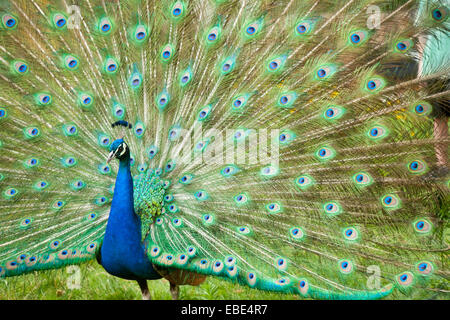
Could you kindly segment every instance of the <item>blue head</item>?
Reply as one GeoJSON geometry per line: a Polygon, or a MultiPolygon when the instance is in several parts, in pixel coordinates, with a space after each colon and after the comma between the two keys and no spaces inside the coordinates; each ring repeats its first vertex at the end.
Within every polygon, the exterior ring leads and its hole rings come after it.
{"type": "Polygon", "coordinates": [[[120,160],[125,160],[130,157],[130,153],[129,149],[127,145],[124,141],[123,139],[116,139],[111,145],[109,149],[110,149],[110,153],[108,157],[107,162],[109,162],[114,158],[116,158],[120,160]]]}

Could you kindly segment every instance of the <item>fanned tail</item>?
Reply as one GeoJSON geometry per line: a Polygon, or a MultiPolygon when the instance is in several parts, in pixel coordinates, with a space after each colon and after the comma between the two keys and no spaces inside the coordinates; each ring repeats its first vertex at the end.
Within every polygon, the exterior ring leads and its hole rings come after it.
{"type": "Polygon", "coordinates": [[[448,43],[448,1],[344,1],[138,1],[84,1],[68,8],[66,2],[30,1],[2,2],[0,57],[0,164],[0,275],[8,276],[80,262],[93,258],[101,245],[118,165],[105,163],[112,140],[123,136],[131,151],[135,208],[142,221],[142,238],[150,261],[160,267],[216,276],[258,289],[298,294],[314,299],[374,299],[386,297],[396,289],[415,298],[428,297],[448,284],[448,174],[437,174],[436,147],[448,145],[448,136],[433,137],[433,122],[448,113],[448,61],[431,45],[422,46],[424,34],[434,35],[442,44],[448,43]],[[111,127],[116,121],[126,121],[132,128],[111,127]]]}

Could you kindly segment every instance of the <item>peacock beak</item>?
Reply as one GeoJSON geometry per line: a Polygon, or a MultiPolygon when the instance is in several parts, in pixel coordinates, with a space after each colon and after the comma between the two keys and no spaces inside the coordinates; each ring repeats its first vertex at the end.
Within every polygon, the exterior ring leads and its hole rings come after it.
{"type": "Polygon", "coordinates": [[[114,158],[116,151],[111,151],[108,156],[107,161],[106,159],[106,163],[108,163],[114,158]]]}

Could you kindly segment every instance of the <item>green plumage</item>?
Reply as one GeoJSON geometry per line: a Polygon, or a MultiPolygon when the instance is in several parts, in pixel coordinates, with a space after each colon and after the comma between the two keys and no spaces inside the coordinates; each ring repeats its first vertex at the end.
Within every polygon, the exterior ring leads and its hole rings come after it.
{"type": "Polygon", "coordinates": [[[434,57],[435,45],[429,44],[424,55],[426,71],[400,76],[387,67],[398,64],[406,74],[407,64],[420,59],[417,43],[422,35],[438,34],[440,48],[448,54],[448,1],[439,1],[339,1],[143,1],[76,1],[68,8],[60,1],[0,1],[0,276],[10,276],[82,262],[94,258],[100,249],[110,209],[118,163],[105,161],[112,141],[123,137],[131,151],[131,169],[134,180],[134,207],[142,222],[142,240],[149,259],[157,267],[180,269],[222,278],[258,289],[298,294],[319,299],[362,299],[383,298],[395,288],[403,292],[422,291],[428,296],[448,283],[448,175],[431,175],[437,164],[436,145],[448,144],[448,138],[434,138],[432,112],[436,98],[448,107],[448,88],[436,81],[432,92],[430,81],[448,79],[449,65],[434,57]],[[370,29],[371,13],[374,5],[379,11],[379,27],[370,29]],[[111,122],[126,120],[133,128],[112,128],[111,122]]]}

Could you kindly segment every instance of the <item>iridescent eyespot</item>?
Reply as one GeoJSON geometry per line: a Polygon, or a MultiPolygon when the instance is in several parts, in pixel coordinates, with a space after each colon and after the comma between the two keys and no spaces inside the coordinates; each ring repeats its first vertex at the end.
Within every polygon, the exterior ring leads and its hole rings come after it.
{"type": "Polygon", "coordinates": [[[72,55],[65,55],[63,58],[64,64],[67,69],[72,70],[77,70],[79,66],[79,59],[72,55]]]}
{"type": "Polygon", "coordinates": [[[295,31],[297,36],[301,36],[310,33],[311,29],[312,29],[312,25],[310,22],[306,21],[300,21],[296,26],[295,31]]]}
{"type": "Polygon", "coordinates": [[[153,145],[148,148],[147,154],[150,159],[153,159],[155,155],[156,155],[158,151],[158,147],[157,147],[153,145]]]}
{"type": "Polygon", "coordinates": [[[171,11],[172,17],[174,20],[178,20],[183,17],[185,10],[184,4],[182,1],[178,1],[172,6],[171,11]]]}
{"type": "Polygon", "coordinates": [[[278,269],[282,271],[286,270],[288,263],[286,259],[281,257],[279,257],[275,259],[275,267],[278,269]]]}
{"type": "Polygon", "coordinates": [[[195,198],[199,201],[204,201],[208,199],[209,197],[208,193],[204,190],[200,190],[198,191],[194,194],[195,198]]]}
{"type": "Polygon", "coordinates": [[[26,127],[28,128],[24,128],[23,131],[24,134],[26,139],[32,139],[37,137],[40,136],[40,129],[36,127],[26,127]]]}
{"type": "Polygon", "coordinates": [[[292,108],[294,103],[298,96],[296,92],[290,91],[292,92],[287,92],[278,97],[278,101],[277,106],[284,108],[292,108]]]}
{"type": "Polygon", "coordinates": [[[331,147],[327,147],[325,146],[320,148],[316,151],[315,156],[321,161],[327,161],[332,159],[335,157],[336,153],[331,147]]]}
{"type": "Polygon", "coordinates": [[[48,182],[44,180],[39,180],[41,181],[36,182],[33,187],[35,190],[39,191],[43,190],[49,186],[49,183],[48,182]]]}
{"type": "Polygon", "coordinates": [[[231,106],[232,111],[237,112],[241,112],[245,109],[246,103],[247,105],[248,100],[252,94],[253,93],[246,93],[238,96],[236,96],[232,99],[231,106]]]}
{"type": "Polygon", "coordinates": [[[317,80],[323,80],[328,79],[333,76],[337,69],[337,66],[333,64],[328,64],[318,67],[316,70],[314,78],[317,80]]]}
{"type": "Polygon", "coordinates": [[[220,72],[224,75],[228,74],[229,73],[234,69],[236,60],[236,55],[232,55],[224,60],[220,65],[220,72]]]}
{"type": "Polygon", "coordinates": [[[354,175],[353,175],[352,179],[356,186],[361,187],[365,187],[371,184],[372,184],[373,180],[371,176],[368,173],[364,172],[359,172],[354,175]]]}
{"type": "Polygon", "coordinates": [[[415,231],[419,234],[429,234],[432,230],[432,225],[428,220],[424,219],[419,219],[413,222],[413,227],[415,231]]]}
{"type": "Polygon", "coordinates": [[[23,75],[29,72],[28,64],[26,62],[22,61],[13,61],[11,64],[13,70],[16,74],[23,75]]]}
{"type": "Polygon", "coordinates": [[[107,17],[103,17],[99,22],[98,25],[98,30],[99,30],[101,34],[105,35],[109,34],[112,30],[113,26],[113,23],[111,19],[107,17]]]}
{"type": "Polygon", "coordinates": [[[379,77],[375,77],[370,79],[365,82],[365,87],[366,91],[370,93],[374,93],[379,91],[384,88],[385,84],[386,84],[385,80],[379,77]]]}
{"type": "Polygon", "coordinates": [[[111,57],[110,57],[106,59],[104,63],[104,71],[108,74],[115,74],[119,69],[119,64],[117,60],[111,57]]]}
{"type": "Polygon", "coordinates": [[[351,261],[347,260],[339,260],[338,263],[339,271],[344,274],[348,274],[352,273],[353,269],[353,264],[351,261]]]}
{"type": "Polygon", "coordinates": [[[190,184],[193,178],[193,175],[189,174],[186,174],[182,176],[179,180],[179,182],[182,184],[186,184],[184,185],[190,184]]]}
{"type": "Polygon", "coordinates": [[[431,13],[432,18],[436,21],[441,22],[445,20],[446,20],[448,13],[448,9],[445,7],[439,7],[432,10],[431,13]]]}
{"type": "Polygon", "coordinates": [[[241,227],[237,227],[236,230],[237,230],[239,234],[245,235],[249,235],[251,233],[251,229],[247,226],[239,226],[241,227]]]}
{"type": "Polygon", "coordinates": [[[352,227],[344,228],[342,232],[345,239],[351,241],[355,241],[359,239],[359,232],[356,228],[352,227]]]}
{"type": "Polygon", "coordinates": [[[128,82],[132,89],[135,90],[139,89],[142,83],[142,77],[138,70],[136,66],[134,66],[134,70],[130,77],[129,76],[128,82]]]}
{"type": "Polygon", "coordinates": [[[432,106],[429,103],[423,102],[417,104],[412,107],[412,112],[419,116],[426,116],[430,114],[432,110],[432,106]]]}
{"type": "Polygon", "coordinates": [[[144,172],[146,171],[148,166],[147,165],[146,163],[141,163],[143,164],[139,164],[137,168],[138,171],[140,172],[144,172]]]}
{"type": "Polygon", "coordinates": [[[168,160],[164,168],[165,173],[166,172],[170,172],[174,170],[176,166],[176,164],[174,160],[168,160]]]}
{"type": "Polygon", "coordinates": [[[100,147],[107,148],[111,145],[111,137],[103,133],[99,133],[97,137],[97,142],[100,147]]]}
{"type": "Polygon", "coordinates": [[[302,296],[306,296],[308,294],[309,288],[309,284],[307,280],[305,279],[299,279],[297,283],[297,288],[302,296]]]}
{"type": "Polygon", "coordinates": [[[94,198],[94,203],[98,206],[102,206],[108,202],[109,200],[108,198],[102,195],[100,195],[94,198]]]}
{"type": "Polygon", "coordinates": [[[220,39],[221,33],[221,27],[218,25],[216,25],[207,32],[206,38],[206,42],[208,45],[212,45],[216,43],[220,39]]]}
{"type": "Polygon", "coordinates": [[[414,278],[413,274],[410,272],[408,271],[397,275],[396,280],[397,284],[403,287],[408,287],[413,284],[414,278]]]}
{"type": "Polygon", "coordinates": [[[111,168],[108,164],[104,163],[98,165],[98,172],[101,174],[105,175],[109,175],[111,172],[111,168]]]}
{"type": "Polygon", "coordinates": [[[202,217],[202,222],[206,225],[210,225],[214,222],[215,218],[214,220],[214,215],[212,214],[204,214],[202,217]]]}
{"type": "Polygon", "coordinates": [[[309,34],[314,30],[317,20],[316,18],[311,18],[313,19],[306,19],[298,21],[295,26],[295,35],[298,37],[304,37],[304,36],[309,34]]]}
{"type": "Polygon", "coordinates": [[[209,144],[210,140],[208,137],[207,139],[206,139],[195,144],[194,148],[194,152],[196,153],[203,152],[209,144]]]}
{"type": "Polygon", "coordinates": [[[145,130],[145,126],[142,121],[137,121],[134,126],[134,132],[135,136],[139,138],[143,137],[145,130]]]}
{"type": "Polygon", "coordinates": [[[394,51],[402,53],[405,53],[409,51],[413,44],[412,40],[406,39],[398,41],[395,44],[394,51]]]}
{"type": "Polygon", "coordinates": [[[98,243],[94,242],[89,244],[86,246],[86,251],[89,253],[94,253],[97,248],[97,244],[98,243]]]}
{"type": "Polygon", "coordinates": [[[61,245],[61,241],[59,240],[52,240],[49,244],[49,248],[53,250],[55,250],[61,245]]]}
{"type": "Polygon", "coordinates": [[[349,42],[354,46],[358,46],[362,44],[366,41],[368,37],[368,33],[366,31],[362,30],[357,30],[359,31],[352,32],[349,37],[349,42]]]}
{"type": "Polygon", "coordinates": [[[307,175],[301,175],[295,179],[295,183],[301,190],[305,190],[312,186],[315,182],[313,178],[311,176],[307,175]]]}
{"type": "Polygon", "coordinates": [[[175,227],[179,227],[182,226],[182,219],[180,218],[176,218],[172,219],[172,222],[175,227]]]}
{"type": "Polygon", "coordinates": [[[133,40],[138,44],[143,43],[146,39],[148,35],[148,33],[147,29],[145,25],[137,25],[134,30],[133,35],[133,40]]]}
{"type": "Polygon", "coordinates": [[[265,205],[265,207],[266,209],[269,214],[277,214],[281,212],[282,212],[282,207],[280,203],[279,202],[276,202],[265,205]]]}
{"type": "Polygon", "coordinates": [[[323,112],[323,118],[326,120],[337,120],[341,118],[345,113],[345,109],[339,106],[331,105],[333,106],[328,106],[323,112]]]}
{"type": "Polygon", "coordinates": [[[400,208],[401,204],[400,198],[393,194],[387,194],[381,198],[381,202],[384,208],[388,210],[394,210],[400,208]]]}
{"type": "MultiPolygon", "coordinates": [[[[31,267],[37,263],[38,261],[37,257],[35,256],[30,256],[32,257],[27,257],[25,260],[25,264],[29,267],[31,267]]],[[[0,271],[0,276],[1,274],[1,269],[0,271]]]]}
{"type": "Polygon", "coordinates": [[[235,203],[239,206],[239,205],[243,205],[249,202],[249,198],[247,194],[243,193],[236,195],[234,198],[235,203]]]}
{"type": "Polygon", "coordinates": [[[39,159],[35,158],[30,158],[24,161],[24,163],[25,167],[28,168],[33,168],[39,166],[40,162],[39,159]]]}
{"type": "Polygon", "coordinates": [[[179,254],[176,260],[176,262],[177,264],[183,266],[181,265],[185,265],[188,261],[188,256],[185,254],[179,254]]]}
{"type": "Polygon", "coordinates": [[[212,104],[207,104],[209,105],[204,106],[198,113],[197,121],[204,121],[208,119],[210,115],[212,108],[212,104]]]}
{"type": "Polygon", "coordinates": [[[323,205],[324,214],[325,212],[326,216],[334,216],[339,215],[342,211],[342,209],[338,202],[328,202],[323,205]]]}
{"type": "Polygon", "coordinates": [[[0,107],[0,120],[6,119],[8,115],[8,113],[6,109],[2,107],[0,107]]]}
{"type": "Polygon", "coordinates": [[[191,246],[187,248],[187,255],[190,257],[192,257],[196,255],[197,251],[197,249],[195,247],[191,246]]]}
{"type": "Polygon", "coordinates": [[[164,197],[164,201],[167,203],[169,203],[173,201],[174,200],[174,196],[171,194],[166,194],[164,197]]]}
{"type": "Polygon", "coordinates": [[[74,124],[64,124],[62,128],[65,136],[76,136],[78,133],[78,129],[76,125],[74,124]]]}
{"type": "Polygon", "coordinates": [[[56,29],[61,29],[67,26],[67,19],[64,15],[60,13],[56,13],[55,15],[54,13],[52,20],[54,27],[58,28],[56,29]]]}
{"type": "Polygon", "coordinates": [[[61,200],[56,200],[56,202],[55,200],[51,206],[51,208],[55,210],[59,210],[63,208],[65,206],[66,202],[61,200]]]}
{"type": "Polygon", "coordinates": [[[77,160],[73,157],[72,156],[68,156],[61,159],[61,161],[64,167],[72,167],[76,165],[77,164],[77,160]]]}
{"type": "Polygon", "coordinates": [[[79,93],[78,99],[79,105],[83,108],[87,109],[91,107],[93,105],[94,99],[90,94],[85,93],[81,93],[80,95],[79,93]]]}
{"type": "Polygon", "coordinates": [[[370,128],[367,133],[368,137],[373,140],[379,140],[384,138],[388,136],[389,133],[386,127],[380,125],[376,125],[376,126],[370,128]]]}
{"type": "Polygon", "coordinates": [[[154,245],[150,248],[149,252],[151,257],[157,257],[161,252],[160,248],[158,246],[154,245]]]}
{"type": "Polygon", "coordinates": [[[159,110],[162,111],[166,108],[170,100],[170,96],[167,90],[165,88],[156,98],[156,105],[159,110]]]}
{"type": "Polygon", "coordinates": [[[20,224],[20,228],[22,229],[26,229],[30,227],[32,223],[33,219],[31,218],[26,218],[22,220],[20,224]]]}
{"type": "Polygon", "coordinates": [[[175,51],[173,46],[170,44],[168,44],[162,48],[160,57],[163,62],[167,62],[170,61],[173,56],[175,51]]]}
{"type": "Polygon", "coordinates": [[[192,77],[192,72],[190,67],[187,68],[187,69],[183,71],[180,75],[180,79],[179,79],[181,88],[182,87],[184,87],[191,81],[192,77]]]}
{"type": "Polygon", "coordinates": [[[236,263],[236,258],[232,256],[228,256],[226,257],[225,257],[224,261],[225,265],[229,267],[235,265],[236,263]]]}
{"type": "Polygon", "coordinates": [[[289,130],[283,130],[280,134],[278,139],[281,146],[285,146],[291,143],[291,142],[295,140],[296,136],[297,135],[293,132],[289,130]]]}
{"type": "Polygon", "coordinates": [[[274,177],[279,174],[280,171],[278,167],[273,165],[271,165],[261,168],[260,173],[261,177],[270,179],[270,178],[274,177]]]}
{"type": "Polygon", "coordinates": [[[271,59],[267,62],[267,65],[266,70],[271,73],[278,72],[280,72],[283,68],[286,61],[287,57],[286,55],[282,55],[271,59]]]}
{"type": "Polygon", "coordinates": [[[34,99],[37,106],[46,106],[51,104],[52,100],[52,98],[50,94],[46,93],[38,93],[34,95],[34,99]]]}
{"type": "Polygon", "coordinates": [[[2,20],[1,20],[4,27],[8,29],[13,29],[17,27],[18,22],[17,18],[10,14],[5,14],[2,16],[2,20]]]}
{"type": "Polygon", "coordinates": [[[86,185],[82,180],[78,179],[73,181],[70,184],[71,188],[76,191],[82,190],[86,185]]]}
{"type": "Polygon", "coordinates": [[[243,142],[247,138],[249,130],[248,132],[247,129],[237,129],[234,133],[233,137],[232,135],[232,140],[236,142],[243,142]]]}
{"type": "Polygon", "coordinates": [[[220,172],[222,176],[227,177],[227,178],[232,176],[239,172],[239,168],[237,166],[233,165],[229,165],[225,167],[220,172]]]}
{"type": "Polygon", "coordinates": [[[428,276],[432,274],[434,270],[434,266],[430,262],[426,261],[421,261],[416,264],[416,270],[419,274],[424,276],[428,276]]]}
{"type": "Polygon", "coordinates": [[[407,164],[407,167],[410,173],[415,174],[422,174],[426,172],[427,168],[427,166],[425,162],[421,160],[413,160],[407,164]]]}
{"type": "Polygon", "coordinates": [[[299,227],[293,227],[289,230],[289,234],[292,239],[299,241],[304,239],[306,235],[303,229],[299,227]]]}
{"type": "Polygon", "coordinates": [[[114,100],[113,99],[113,103],[112,112],[113,116],[118,120],[122,120],[125,115],[125,110],[126,112],[125,106],[121,104],[114,100]]]}
{"type": "Polygon", "coordinates": [[[251,39],[249,38],[254,38],[260,31],[262,27],[263,22],[263,18],[261,18],[245,26],[244,29],[243,33],[246,38],[251,39]]]}

